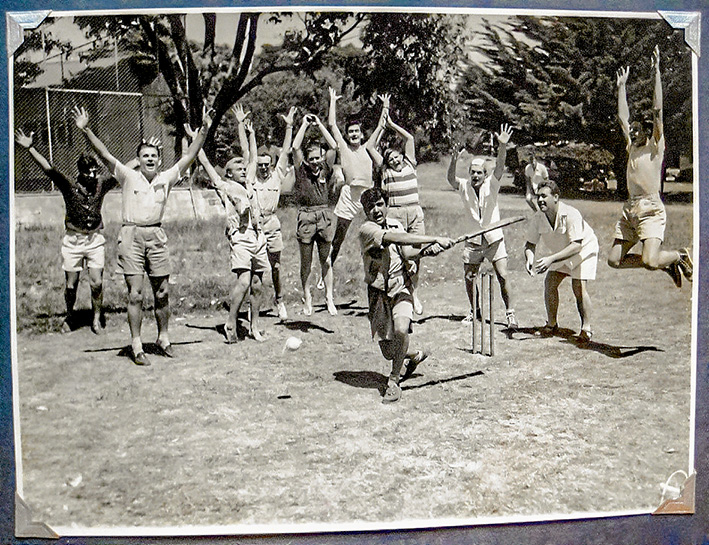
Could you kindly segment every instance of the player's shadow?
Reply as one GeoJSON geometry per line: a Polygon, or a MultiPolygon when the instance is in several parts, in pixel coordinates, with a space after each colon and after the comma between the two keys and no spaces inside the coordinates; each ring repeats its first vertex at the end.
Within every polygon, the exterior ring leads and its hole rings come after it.
{"type": "MultiPolygon", "coordinates": [[[[132,360],[132,348],[129,344],[125,346],[117,347],[107,347],[96,349],[85,349],[83,353],[89,353],[112,352],[117,351],[116,357],[126,357],[132,360]]],[[[143,343],[144,351],[148,354],[156,355],[160,356],[163,355],[161,350],[155,342],[143,343]]],[[[194,340],[192,341],[172,342],[172,346],[181,346],[201,343],[201,340],[194,340]]]]}
{"type": "MultiPolygon", "coordinates": [[[[201,325],[186,323],[184,327],[195,329],[213,331],[219,334],[227,341],[227,337],[224,323],[220,323],[215,325],[201,325]]],[[[246,339],[249,335],[250,332],[248,327],[244,324],[246,320],[241,318],[237,320],[237,338],[240,340],[246,339]]]]}
{"type": "Polygon", "coordinates": [[[356,388],[375,389],[382,391],[382,386],[385,390],[388,378],[382,374],[371,371],[338,371],[333,374],[335,380],[356,388]]]}
{"type": "Polygon", "coordinates": [[[461,322],[465,319],[466,315],[444,314],[438,315],[430,315],[413,321],[417,324],[422,324],[427,322],[431,320],[445,320],[453,322],[461,322]]]}
{"type": "MultiPolygon", "coordinates": [[[[440,379],[432,380],[420,384],[412,385],[407,385],[401,386],[401,390],[413,390],[438,385],[453,382],[464,380],[477,376],[484,375],[483,371],[474,371],[472,372],[440,379]]],[[[414,378],[421,375],[415,373],[408,379],[414,378]]]]}
{"type": "MultiPolygon", "coordinates": [[[[348,301],[350,302],[336,304],[335,306],[339,313],[350,316],[350,315],[354,315],[359,311],[365,310],[364,316],[368,308],[354,305],[358,302],[355,300],[348,301]]],[[[313,304],[313,313],[321,313],[327,311],[327,305],[324,303],[313,304]]]]}
{"type": "Polygon", "coordinates": [[[300,331],[306,333],[311,330],[315,330],[330,334],[334,334],[333,330],[326,328],[315,323],[305,320],[287,320],[278,323],[289,330],[296,331],[300,331]]]}

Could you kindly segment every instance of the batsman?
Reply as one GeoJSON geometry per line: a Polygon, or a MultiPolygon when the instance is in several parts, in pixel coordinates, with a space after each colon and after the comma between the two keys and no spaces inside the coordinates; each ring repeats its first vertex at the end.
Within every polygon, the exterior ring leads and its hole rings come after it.
{"type": "Polygon", "coordinates": [[[433,255],[452,246],[456,241],[446,237],[436,237],[405,232],[403,225],[396,219],[387,217],[387,198],[380,188],[364,190],[360,198],[367,219],[358,230],[367,288],[369,308],[368,316],[373,338],[378,338],[383,357],[393,363],[383,399],[384,403],[397,402],[401,396],[400,382],[410,377],[419,364],[428,356],[424,350],[411,350],[409,340],[413,315],[413,284],[405,265],[406,261],[419,256],[433,255]],[[401,374],[404,363],[408,358],[405,373],[401,374]]]}

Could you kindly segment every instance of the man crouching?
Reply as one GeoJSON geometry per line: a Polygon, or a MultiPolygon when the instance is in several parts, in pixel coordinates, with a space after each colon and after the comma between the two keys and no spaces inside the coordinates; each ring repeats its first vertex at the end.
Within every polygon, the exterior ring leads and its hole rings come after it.
{"type": "Polygon", "coordinates": [[[433,255],[452,246],[455,241],[446,237],[437,237],[407,233],[400,222],[392,218],[387,218],[387,200],[385,195],[378,187],[363,191],[360,199],[367,219],[360,228],[359,237],[368,292],[369,310],[368,316],[373,338],[378,338],[382,355],[393,363],[383,401],[387,403],[398,401],[401,395],[400,381],[410,377],[416,368],[427,356],[424,350],[412,351],[409,346],[409,337],[413,313],[413,285],[405,265],[405,261],[421,255],[433,255]],[[405,372],[400,375],[405,358],[409,359],[405,372]],[[422,250],[420,246],[425,244],[429,246],[422,250]]]}

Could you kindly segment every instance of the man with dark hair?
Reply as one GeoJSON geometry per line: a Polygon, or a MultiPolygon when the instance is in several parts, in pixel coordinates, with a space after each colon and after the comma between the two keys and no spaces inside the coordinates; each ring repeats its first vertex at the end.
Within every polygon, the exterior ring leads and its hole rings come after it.
{"type": "Polygon", "coordinates": [[[76,181],[72,181],[54,168],[34,147],[34,132],[26,136],[21,129],[15,132],[15,140],[19,146],[29,151],[30,155],[61,192],[65,203],[65,232],[62,242],[63,269],[65,273],[65,291],[66,317],[62,325],[62,331],[67,332],[72,330],[75,325],[74,307],[76,299],[80,274],[85,265],[88,270],[93,316],[91,330],[96,334],[100,334],[104,326],[103,299],[103,272],[105,261],[105,239],[101,231],[103,225],[101,211],[104,198],[108,191],[118,184],[115,178],[98,176],[99,166],[95,158],[82,154],[77,161],[78,174],[76,181]]]}
{"type": "Polygon", "coordinates": [[[148,274],[155,300],[155,315],[158,329],[157,348],[163,356],[173,357],[173,349],[168,336],[169,314],[169,300],[168,293],[170,266],[166,235],[162,227],[162,219],[169,193],[195,159],[204,142],[211,123],[210,113],[204,109],[202,126],[185,154],[168,170],[160,171],[161,160],[159,147],[149,143],[141,143],[137,149],[138,170],[133,170],[113,156],[104,144],[88,127],[89,116],[84,108],[74,107],[73,114],[77,128],[83,132],[93,148],[116,178],[122,189],[122,215],[123,223],[118,240],[118,264],[124,275],[128,290],[128,320],[132,341],[133,362],[137,365],[151,365],[144,351],[141,336],[144,273],[148,274]]]}
{"type": "Polygon", "coordinates": [[[526,188],[525,193],[525,199],[527,203],[534,212],[538,211],[536,193],[540,183],[549,179],[549,174],[545,165],[536,158],[536,152],[532,151],[529,162],[524,169],[525,183],[526,188]]]}
{"type": "Polygon", "coordinates": [[[303,291],[304,314],[308,316],[313,313],[311,286],[310,282],[313,248],[314,242],[317,246],[322,277],[325,285],[327,310],[331,316],[337,314],[333,293],[333,276],[330,258],[331,247],[335,229],[332,211],[328,203],[338,187],[332,175],[336,143],[318,117],[312,114],[305,114],[301,126],[293,141],[293,158],[295,170],[295,181],[293,190],[298,208],[296,235],[299,243],[301,284],[303,291]],[[309,126],[316,127],[327,142],[327,147],[319,141],[311,141],[305,148],[305,154],[302,150],[302,143],[309,126]]]}
{"type": "Polygon", "coordinates": [[[410,377],[419,364],[428,357],[424,350],[412,351],[409,345],[413,312],[413,284],[405,265],[406,260],[423,255],[434,254],[452,246],[454,241],[446,237],[436,237],[406,232],[403,225],[396,219],[387,217],[387,197],[380,188],[364,190],[360,199],[367,219],[360,228],[359,235],[368,295],[369,309],[368,316],[373,337],[379,341],[380,349],[385,359],[392,361],[392,367],[383,399],[385,403],[398,401],[401,395],[400,381],[410,377]],[[401,371],[406,358],[409,362],[403,375],[401,371]],[[422,251],[420,246],[425,244],[431,247],[422,251]]]}
{"type": "Polygon", "coordinates": [[[669,274],[678,288],[682,286],[682,275],[690,282],[693,277],[693,264],[689,249],[665,250],[661,249],[666,223],[666,211],[660,196],[661,181],[665,147],[662,112],[663,107],[662,88],[659,63],[660,59],[659,47],[655,46],[652,58],[652,68],[654,75],[652,118],[630,123],[626,89],[630,68],[619,69],[617,75],[618,99],[618,117],[625,140],[628,157],[626,177],[629,199],[624,205],[622,216],[616,225],[615,238],[607,261],[612,268],[645,268],[649,270],[662,270],[669,274]],[[628,253],[637,242],[642,243],[642,254],[628,253]]]}
{"type": "Polygon", "coordinates": [[[551,336],[558,330],[557,319],[559,299],[558,287],[565,277],[570,276],[572,280],[572,288],[581,320],[581,330],[577,340],[581,343],[587,343],[592,339],[591,319],[591,300],[587,288],[587,281],[595,279],[599,248],[598,241],[593,230],[583,218],[578,210],[560,201],[560,191],[555,181],[547,180],[540,183],[537,189],[537,198],[540,211],[534,214],[530,221],[525,248],[526,270],[531,275],[547,272],[545,283],[545,304],[547,315],[547,321],[542,331],[542,335],[551,336]],[[535,261],[536,248],[540,238],[552,253],[535,261]]]}

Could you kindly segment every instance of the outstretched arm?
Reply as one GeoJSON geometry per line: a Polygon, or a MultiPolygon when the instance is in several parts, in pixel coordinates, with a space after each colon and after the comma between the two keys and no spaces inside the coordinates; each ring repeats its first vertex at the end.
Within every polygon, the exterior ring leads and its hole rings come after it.
{"type": "MultiPolygon", "coordinates": [[[[197,158],[205,170],[212,186],[216,188],[221,182],[221,178],[207,157],[207,156],[203,149],[200,149],[198,153],[197,158]]],[[[198,136],[198,132],[194,130],[187,124],[184,127],[186,135],[193,141],[198,136]]]]}
{"type": "Polygon", "coordinates": [[[244,127],[245,131],[248,136],[248,143],[249,147],[247,167],[247,179],[251,180],[256,173],[258,161],[257,160],[257,146],[254,127],[251,120],[245,120],[244,127]]]}
{"type": "Polygon", "coordinates": [[[333,149],[333,150],[337,149],[338,144],[330,133],[321,121],[317,115],[313,115],[314,123],[317,127],[321,133],[325,140],[329,148],[333,149]]]}
{"type": "Polygon", "coordinates": [[[211,126],[212,120],[211,118],[212,110],[208,110],[206,106],[203,106],[202,120],[202,124],[198,132],[187,150],[178,161],[177,164],[180,174],[184,173],[196,158],[199,151],[203,146],[208,132],[211,126]]]}
{"type": "Polygon", "coordinates": [[[380,168],[383,163],[383,158],[377,148],[380,140],[386,127],[389,113],[390,97],[388,93],[382,95],[378,95],[378,99],[382,101],[382,109],[377,126],[366,142],[366,148],[373,161],[375,167],[380,168]]]}
{"type": "Polygon", "coordinates": [[[342,147],[347,146],[347,144],[343,137],[341,132],[337,125],[336,116],[336,102],[341,96],[337,94],[333,87],[329,87],[329,94],[330,98],[328,116],[328,124],[338,147],[342,147]]]}
{"type": "Polygon", "coordinates": [[[395,123],[393,121],[389,115],[387,118],[388,126],[404,138],[405,142],[405,155],[413,165],[416,165],[415,146],[415,141],[413,135],[395,123]]]}
{"type": "Polygon", "coordinates": [[[276,169],[280,171],[283,175],[286,172],[288,163],[288,158],[293,140],[293,127],[294,119],[297,108],[295,107],[291,107],[287,115],[281,115],[286,124],[286,129],[283,143],[276,165],[276,169]]]}
{"type": "Polygon", "coordinates": [[[250,113],[250,112],[244,110],[243,106],[240,104],[235,104],[231,110],[237,120],[237,129],[240,147],[242,151],[242,156],[245,162],[248,163],[250,159],[249,154],[249,144],[245,126],[245,122],[250,113]]]}
{"type": "Polygon", "coordinates": [[[41,168],[46,173],[53,168],[49,161],[34,148],[33,139],[34,132],[30,132],[29,136],[25,135],[22,130],[18,129],[15,133],[15,139],[16,143],[25,149],[27,149],[34,160],[41,168]]]}
{"type": "Polygon", "coordinates": [[[302,145],[305,134],[310,123],[309,118],[310,114],[306,114],[303,118],[301,125],[293,141],[293,158],[295,169],[300,168],[304,160],[302,149],[302,145]]]}
{"type": "Polygon", "coordinates": [[[629,146],[631,142],[629,128],[629,110],[627,100],[627,95],[626,86],[629,74],[630,67],[626,67],[618,70],[617,74],[618,102],[618,117],[621,128],[627,144],[629,146]]]}
{"type": "Polygon", "coordinates": [[[109,169],[111,173],[114,173],[118,161],[108,150],[101,140],[88,128],[89,116],[84,107],[73,106],[72,112],[77,128],[83,132],[91,145],[96,152],[109,169]]]}
{"type": "Polygon", "coordinates": [[[507,151],[507,145],[513,132],[508,124],[503,124],[500,129],[500,133],[496,133],[495,135],[498,141],[498,151],[495,168],[493,172],[493,178],[499,181],[503,176],[505,167],[507,151]]]}
{"type": "Polygon", "coordinates": [[[459,155],[463,148],[461,144],[455,142],[453,149],[451,153],[451,157],[450,162],[447,173],[447,179],[452,188],[457,191],[459,188],[459,183],[456,176],[457,168],[457,162],[459,155]]]}
{"type": "Polygon", "coordinates": [[[653,52],[652,63],[655,77],[654,80],[653,107],[653,126],[654,124],[653,135],[655,140],[659,142],[663,134],[663,99],[661,77],[659,63],[660,65],[660,57],[659,46],[656,45],[653,52]]]}

